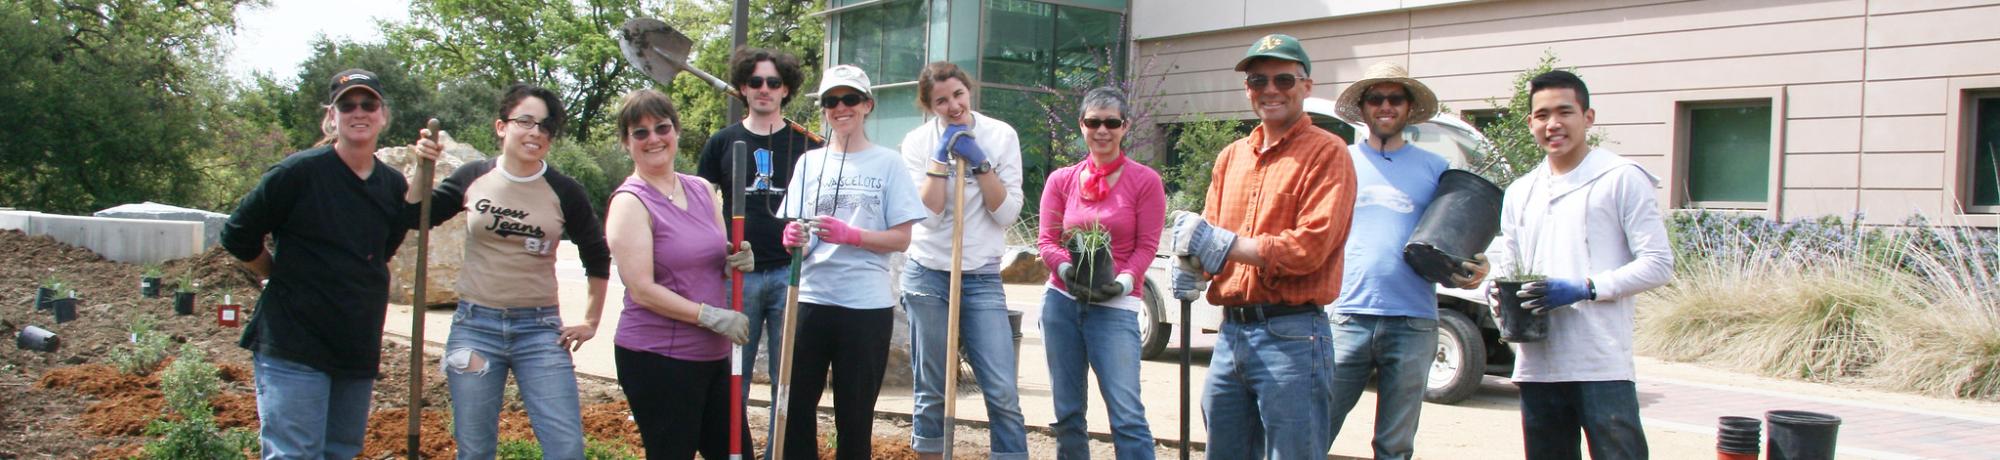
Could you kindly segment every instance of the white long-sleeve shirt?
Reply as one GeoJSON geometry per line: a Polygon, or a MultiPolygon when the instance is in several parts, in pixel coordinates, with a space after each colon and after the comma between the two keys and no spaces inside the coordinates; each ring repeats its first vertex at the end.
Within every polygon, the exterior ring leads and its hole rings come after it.
{"type": "MultiPolygon", "coordinates": [[[[966,205],[962,269],[969,273],[998,273],[1000,259],[1006,251],[1006,230],[1017,221],[1024,202],[1022,187],[1023,164],[1018,136],[1014,128],[1002,121],[973,111],[974,121],[971,133],[1001,181],[1006,194],[1000,206],[989,212],[984,205],[983,192],[970,173],[963,181],[966,205]]],[[[948,194],[941,213],[934,213],[915,227],[907,256],[925,267],[937,270],[950,270],[953,225],[952,202],[948,194]]],[[[907,134],[899,147],[908,172],[919,185],[934,180],[926,176],[932,165],[944,128],[942,117],[933,117],[907,134]]]]}
{"type": "Polygon", "coordinates": [[[1508,186],[1503,202],[1501,235],[1487,256],[1494,266],[1494,280],[1510,275],[1517,256],[1521,266],[1551,278],[1588,278],[1595,287],[1597,301],[1583,301],[1549,313],[1548,337],[1542,341],[1511,345],[1517,355],[1513,380],[1526,382],[1635,380],[1632,358],[1632,338],[1634,327],[1634,295],[1669,283],[1673,275],[1673,255],[1655,195],[1656,178],[1635,163],[1607,150],[1593,149],[1574,170],[1559,176],[1552,174],[1546,162],[1508,186]]]}

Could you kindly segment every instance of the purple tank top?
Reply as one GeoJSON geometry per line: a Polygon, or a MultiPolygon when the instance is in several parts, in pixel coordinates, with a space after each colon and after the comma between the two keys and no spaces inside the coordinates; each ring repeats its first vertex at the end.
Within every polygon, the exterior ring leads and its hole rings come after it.
{"type": "MultiPolygon", "coordinates": [[[[696,176],[676,173],[688,202],[686,210],[676,207],[657,189],[637,177],[629,177],[613,193],[630,193],[641,201],[649,212],[653,238],[653,278],[656,283],[689,300],[728,309],[727,284],[724,272],[727,240],[718,221],[713,197],[696,176]]],[[[614,344],[628,349],[649,352],[687,361],[711,361],[729,358],[730,350],[727,338],[694,324],[670,319],[639,306],[627,290],[614,344]]],[[[622,265],[641,261],[617,261],[622,265]]]]}

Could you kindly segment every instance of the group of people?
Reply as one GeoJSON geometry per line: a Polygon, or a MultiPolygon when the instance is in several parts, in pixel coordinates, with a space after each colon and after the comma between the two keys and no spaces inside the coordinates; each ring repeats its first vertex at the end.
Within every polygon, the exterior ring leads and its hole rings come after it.
{"type": "MultiPolygon", "coordinates": [[[[232,215],[222,235],[225,248],[269,282],[240,344],[253,352],[264,458],[350,458],[360,451],[378,364],[391,257],[409,229],[466,214],[465,265],[456,282],[461,297],[442,358],[459,458],[493,458],[504,383],[512,373],[545,456],[582,459],[584,448],[572,352],[596,335],[614,258],[625,293],[613,341],[617,374],[649,458],[721,458],[750,444],[729,445],[731,399],[731,373],[752,374],[760,346],[772,377],[781,376],[778,356],[790,355],[788,395],[770,395],[790,415],[772,458],[817,458],[816,407],[829,382],[833,390],[837,459],[867,458],[897,304],[908,311],[914,391],[912,448],[928,459],[942,455],[948,348],[960,346],[984,395],[992,458],[1028,457],[1001,266],[1006,231],[1021,215],[1023,158],[1014,127],[971,109],[977,81],[949,61],[926,64],[917,78],[917,105],[927,118],[893,148],[871,141],[866,126],[876,101],[869,75],[851,64],[824,69],[816,92],[824,138],[781,114],[805,83],[798,59],[782,52],[744,47],[731,56],[728,76],[748,110],[745,117],[707,139],[693,173],[675,171],[682,123],[669,97],[648,88],[627,93],[616,114],[618,138],[635,166],[597,217],[583,187],[545,161],[567,119],[561,99],[548,89],[519,84],[504,91],[493,123],[500,154],[460,166],[430,190],[374,159],[391,110],[378,77],[364,70],[341,71],[329,85],[322,142],[273,166],[232,215]],[[556,251],[564,238],[575,244],[589,284],[583,324],[565,325],[557,303],[556,251]],[[737,141],[756,150],[755,178],[735,177],[737,141]],[[958,344],[947,343],[954,270],[960,272],[958,344]],[[724,208],[744,208],[744,243],[731,245],[724,208]],[[742,311],[728,308],[731,274],[744,276],[742,311]],[[784,334],[788,292],[796,296],[794,334],[784,334]],[[899,271],[889,265],[898,252],[908,255],[899,271]]],[[[1258,127],[1217,154],[1205,210],[1169,215],[1160,173],[1126,156],[1125,136],[1134,121],[1125,94],[1108,87],[1085,92],[1076,122],[1086,153],[1046,178],[1036,246],[1049,271],[1040,313],[1054,404],[1058,458],[1087,458],[1086,381],[1095,372],[1119,459],[1153,458],[1154,444],[1139,395],[1140,288],[1163,239],[1175,257],[1174,296],[1219,305],[1224,319],[1201,400],[1213,458],[1322,458],[1368,381],[1379,381],[1374,448],[1377,458],[1409,458],[1437,334],[1434,290],[1400,255],[1449,164],[1403,139],[1403,128],[1437,114],[1436,96],[1394,64],[1378,65],[1339,95],[1339,116],[1369,128],[1354,147],[1312,123],[1301,107],[1313,84],[1310,59],[1295,38],[1273,34],[1256,41],[1238,64],[1258,127]],[[1091,231],[1107,237],[1105,261],[1075,240],[1091,231]]],[[[1553,323],[1548,341],[1515,345],[1529,458],[1577,458],[1582,430],[1594,458],[1644,458],[1630,356],[1633,294],[1666,283],[1671,262],[1649,175],[1634,163],[1582,141],[1594,116],[1583,81],[1558,70],[1533,79],[1533,111],[1525,117],[1548,160],[1508,188],[1494,253],[1473,257],[1448,284],[1471,289],[1518,266],[1550,276],[1522,290],[1553,323]]],[[[443,148],[425,128],[413,151],[436,160],[443,148]]]]}

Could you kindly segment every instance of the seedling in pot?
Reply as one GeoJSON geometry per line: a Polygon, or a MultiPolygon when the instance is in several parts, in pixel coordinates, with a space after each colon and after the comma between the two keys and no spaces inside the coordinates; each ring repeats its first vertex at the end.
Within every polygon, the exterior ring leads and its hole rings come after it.
{"type": "Polygon", "coordinates": [[[79,301],[74,290],[65,288],[59,291],[58,297],[57,297],[49,303],[54,316],[55,322],[59,324],[75,320],[77,316],[77,304],[79,301]]]}
{"type": "Polygon", "coordinates": [[[191,271],[182,275],[179,280],[175,295],[174,310],[177,316],[193,315],[194,298],[199,287],[198,283],[194,282],[191,271]]]}
{"type": "Polygon", "coordinates": [[[64,291],[65,284],[59,277],[52,273],[41,282],[36,291],[35,308],[37,311],[50,309],[54,300],[60,297],[61,292],[64,291]]]}
{"type": "Polygon", "coordinates": [[[158,264],[145,264],[140,284],[142,296],[146,298],[158,298],[160,291],[160,285],[163,274],[162,267],[158,264]]]}
{"type": "Polygon", "coordinates": [[[1501,340],[1511,343],[1523,343],[1543,340],[1547,336],[1548,320],[1545,316],[1533,314],[1520,305],[1535,298],[1518,296],[1524,284],[1545,280],[1545,276],[1535,271],[1517,253],[1512,259],[1508,276],[1495,280],[1497,295],[1497,319],[1501,327],[1501,340]]]}
{"type": "MultiPolygon", "coordinates": [[[[1077,280],[1087,282],[1087,286],[1077,287],[1086,290],[1111,283],[1116,275],[1111,253],[1111,235],[1098,221],[1092,223],[1065,230],[1065,237],[1072,260],[1072,266],[1078,275],[1077,280]]],[[[1091,302],[1105,299],[1077,299],[1084,302],[1091,302]]]]}

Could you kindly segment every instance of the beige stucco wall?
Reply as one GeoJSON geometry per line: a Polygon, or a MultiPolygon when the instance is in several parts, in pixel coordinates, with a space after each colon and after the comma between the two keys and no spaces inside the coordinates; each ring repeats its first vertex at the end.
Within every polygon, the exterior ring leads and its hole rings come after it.
{"type": "MultiPolygon", "coordinates": [[[[1368,64],[1385,60],[1402,63],[1455,110],[1491,108],[1487,98],[1506,97],[1513,77],[1549,51],[1577,70],[1591,87],[1598,128],[1609,137],[1606,147],[1634,158],[1668,181],[1660,196],[1667,206],[1686,206],[1677,197],[1685,181],[1677,172],[1679,119],[1685,104],[1734,99],[1767,99],[1773,102],[1775,154],[1767,215],[1786,219],[1861,211],[1873,222],[1895,222],[1915,212],[1946,222],[1993,226],[2000,223],[1994,215],[1958,212],[1961,167],[1959,106],[1964,91],[2000,86],[2000,0],[1927,1],[1845,0],[1715,0],[1686,2],[1654,0],[1500,0],[1455,3],[1361,15],[1329,16],[1274,25],[1172,29],[1180,35],[1135,40],[1134,66],[1157,86],[1157,106],[1167,117],[1202,112],[1229,118],[1249,118],[1240,74],[1230,70],[1248,43],[1267,33],[1280,32],[1298,36],[1314,60],[1315,96],[1332,98],[1368,64]]],[[[1174,1],[1134,2],[1135,33],[1149,21],[1169,25],[1198,23],[1201,15],[1220,15],[1216,8],[1164,8],[1174,1]]]]}

